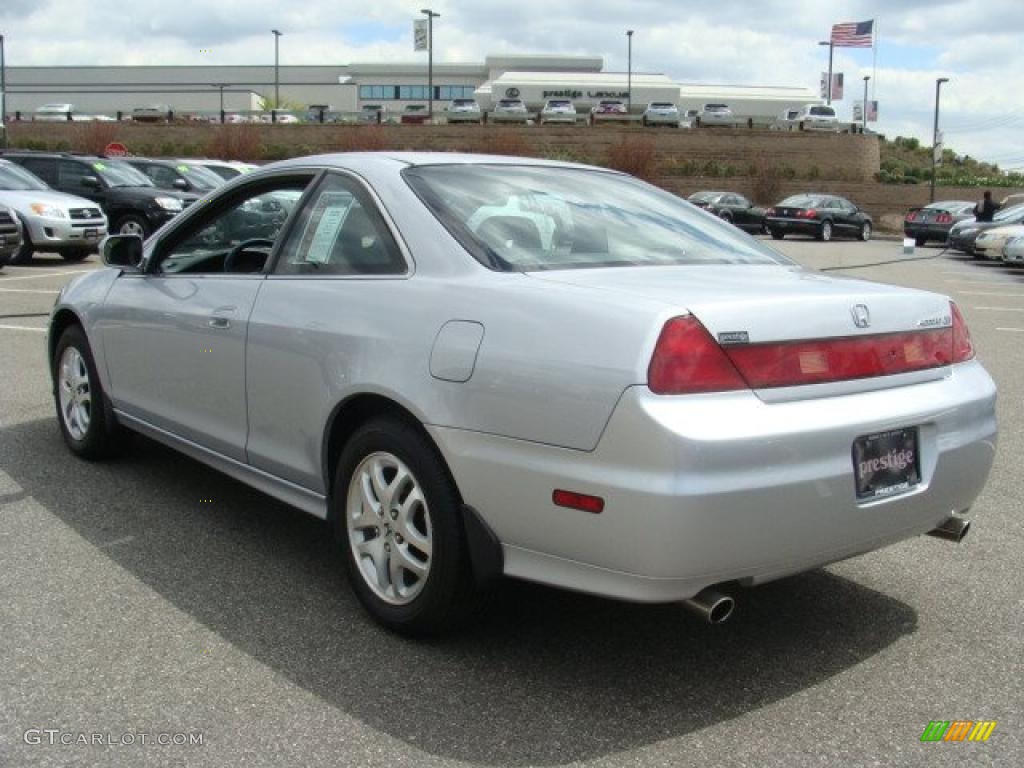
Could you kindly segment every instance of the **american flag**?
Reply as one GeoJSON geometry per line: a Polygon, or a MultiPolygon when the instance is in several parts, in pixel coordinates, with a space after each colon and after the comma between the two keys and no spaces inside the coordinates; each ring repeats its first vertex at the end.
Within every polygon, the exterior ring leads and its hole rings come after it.
{"type": "Polygon", "coordinates": [[[873,27],[874,20],[869,20],[862,22],[841,23],[833,25],[831,32],[831,42],[834,47],[872,47],[873,27]]]}

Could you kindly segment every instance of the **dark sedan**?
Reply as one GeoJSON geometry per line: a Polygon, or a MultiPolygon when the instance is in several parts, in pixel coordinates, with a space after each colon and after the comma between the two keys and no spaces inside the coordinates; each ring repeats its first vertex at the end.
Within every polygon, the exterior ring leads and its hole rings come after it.
{"type": "Polygon", "coordinates": [[[950,229],[948,242],[948,246],[959,251],[977,256],[975,252],[975,243],[978,236],[982,231],[996,227],[1017,224],[1024,224],[1024,203],[998,211],[991,222],[978,222],[972,219],[959,222],[950,229]]]}
{"type": "Polygon", "coordinates": [[[765,231],[765,209],[761,207],[756,207],[745,197],[737,193],[716,191],[701,191],[691,195],[687,198],[688,202],[700,207],[745,231],[760,233],[765,231]]]}
{"type": "Polygon", "coordinates": [[[948,240],[950,231],[955,224],[961,221],[973,220],[975,203],[968,201],[938,201],[921,208],[916,208],[909,211],[904,220],[904,232],[906,237],[914,239],[917,246],[923,246],[929,241],[936,241],[944,243],[948,240]]]}
{"type": "Polygon", "coordinates": [[[804,234],[813,236],[822,241],[828,241],[836,237],[851,237],[866,241],[870,239],[872,228],[872,219],[868,214],[846,199],[835,195],[808,193],[791,196],[767,211],[765,216],[766,226],[774,239],[781,239],[788,234],[804,234]]]}

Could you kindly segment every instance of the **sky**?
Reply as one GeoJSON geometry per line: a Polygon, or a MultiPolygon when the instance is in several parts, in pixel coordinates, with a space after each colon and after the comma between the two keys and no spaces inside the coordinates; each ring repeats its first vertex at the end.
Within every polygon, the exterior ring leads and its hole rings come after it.
{"type": "MultiPolygon", "coordinates": [[[[626,29],[633,29],[633,71],[665,73],[678,82],[816,86],[827,63],[828,48],[820,45],[834,23],[875,19],[878,38],[877,69],[870,49],[836,48],[834,70],[845,74],[846,98],[836,104],[841,118],[849,119],[852,101],[862,97],[864,75],[873,76],[870,86],[879,104],[879,132],[931,141],[936,77],[951,78],[942,88],[940,124],[947,148],[1010,168],[1024,168],[1024,90],[1016,87],[1024,78],[1024,35],[1021,31],[1022,0],[707,0],[430,0],[441,17],[435,20],[435,61],[480,61],[488,54],[530,53],[600,55],[607,71],[626,71],[626,29]]],[[[412,23],[426,1],[366,0],[178,0],[90,0],[86,14],[81,0],[1,0],[0,33],[5,37],[7,65],[159,65],[272,63],[274,28],[281,30],[281,64],[344,64],[352,62],[425,60],[426,54],[412,51],[412,23]]]]}

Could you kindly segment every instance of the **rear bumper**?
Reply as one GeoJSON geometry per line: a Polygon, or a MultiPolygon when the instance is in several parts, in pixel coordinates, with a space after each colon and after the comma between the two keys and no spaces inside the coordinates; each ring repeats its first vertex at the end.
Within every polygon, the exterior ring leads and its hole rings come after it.
{"type": "Polygon", "coordinates": [[[950,225],[943,225],[923,223],[904,223],[904,232],[905,236],[917,239],[920,238],[927,240],[935,240],[943,242],[947,241],[949,234],[950,225]]]}
{"type": "Polygon", "coordinates": [[[766,226],[771,230],[788,234],[805,234],[817,236],[821,231],[822,222],[818,220],[806,220],[786,218],[766,218],[766,226]]]}
{"type": "Polygon", "coordinates": [[[466,502],[478,510],[504,545],[506,574],[572,589],[643,602],[673,601],[689,597],[709,585],[732,580],[753,585],[858,554],[931,530],[952,511],[967,510],[981,491],[994,458],[996,438],[995,385],[978,362],[955,365],[943,379],[903,387],[809,400],[767,404],[751,392],[664,398],[639,385],[625,391],[595,451],[587,453],[458,430],[431,427],[466,502]],[[906,426],[919,427],[922,483],[902,495],[863,503],[855,498],[851,448],[856,437],[906,426]],[[554,506],[550,498],[555,488],[602,496],[606,501],[603,513],[593,514],[554,506]]]}

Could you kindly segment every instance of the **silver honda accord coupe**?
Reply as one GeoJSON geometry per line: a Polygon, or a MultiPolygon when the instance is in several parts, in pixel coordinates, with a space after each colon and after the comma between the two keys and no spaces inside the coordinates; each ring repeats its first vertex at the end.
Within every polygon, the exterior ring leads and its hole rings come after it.
{"type": "Polygon", "coordinates": [[[363,153],[308,157],[277,163],[235,179],[150,237],[112,236],[101,248],[106,267],[69,282],[53,308],[48,343],[59,424],[70,451],[89,460],[115,454],[131,431],[159,441],[331,523],[356,595],[377,621],[411,635],[442,631],[465,619],[485,583],[504,575],[625,600],[681,603],[717,622],[733,610],[731,592],[927,533],[958,541],[967,531],[966,512],[986,482],[996,447],[995,386],[976,358],[963,317],[947,296],[815,273],[671,194],[611,170],[529,159],[451,154],[363,153]]]}

